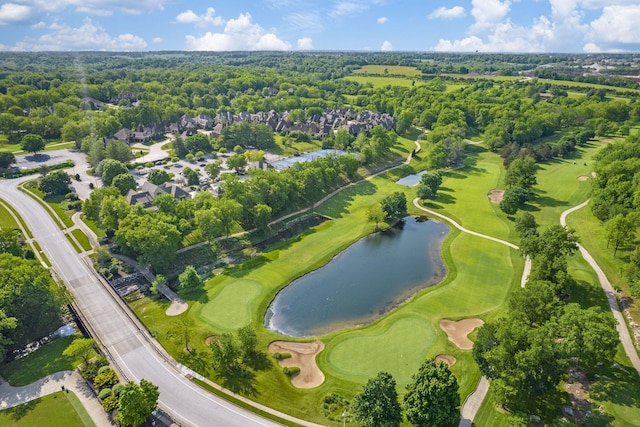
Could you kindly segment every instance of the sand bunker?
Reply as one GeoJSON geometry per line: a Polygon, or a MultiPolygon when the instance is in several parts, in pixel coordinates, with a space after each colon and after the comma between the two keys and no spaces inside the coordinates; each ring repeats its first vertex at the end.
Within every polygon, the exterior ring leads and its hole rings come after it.
{"type": "Polygon", "coordinates": [[[440,327],[444,330],[447,335],[449,340],[451,341],[462,350],[470,350],[473,346],[473,342],[467,338],[467,335],[473,331],[476,327],[480,327],[484,324],[483,320],[476,318],[470,318],[468,319],[463,319],[459,321],[453,321],[445,319],[440,321],[440,327]]]}
{"type": "Polygon", "coordinates": [[[213,335],[208,337],[205,340],[205,344],[208,346],[216,339],[219,337],[217,335],[213,335]]]}
{"type": "Polygon", "coordinates": [[[499,189],[492,189],[488,196],[490,199],[492,203],[499,203],[503,200],[504,192],[506,191],[499,189]]]}
{"type": "Polygon", "coordinates": [[[450,367],[456,362],[456,358],[454,356],[446,354],[440,354],[435,357],[436,362],[440,361],[445,363],[450,367]]]}
{"type": "Polygon", "coordinates": [[[324,348],[324,344],[320,341],[307,343],[276,341],[269,345],[268,350],[273,353],[290,353],[291,357],[279,361],[280,366],[285,367],[291,367],[296,366],[300,368],[300,372],[291,378],[292,383],[295,387],[305,389],[317,387],[323,383],[325,378],[324,375],[318,367],[315,360],[317,354],[321,352],[324,348]]]}
{"type": "Polygon", "coordinates": [[[165,313],[168,316],[176,316],[181,314],[188,310],[188,304],[184,302],[174,300],[167,309],[165,313]]]}
{"type": "Polygon", "coordinates": [[[576,179],[578,179],[578,181],[586,181],[590,178],[587,176],[580,176],[576,179]]]}

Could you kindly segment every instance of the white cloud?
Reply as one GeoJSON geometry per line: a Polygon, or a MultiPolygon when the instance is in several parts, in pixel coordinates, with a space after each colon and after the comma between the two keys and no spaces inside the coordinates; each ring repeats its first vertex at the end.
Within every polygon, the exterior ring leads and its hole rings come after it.
{"type": "Polygon", "coordinates": [[[380,50],[384,52],[388,52],[393,50],[393,46],[392,45],[389,41],[385,40],[382,44],[380,50]]]}
{"type": "Polygon", "coordinates": [[[19,25],[32,23],[34,18],[34,12],[32,8],[24,5],[11,3],[5,3],[0,6],[0,25],[19,25]]]}
{"type": "Polygon", "coordinates": [[[304,38],[298,39],[297,44],[298,49],[301,50],[312,50],[313,48],[313,42],[311,38],[306,37],[304,38]]]}
{"type": "Polygon", "coordinates": [[[385,24],[388,20],[388,18],[384,16],[379,18],[378,17],[377,22],[380,24],[385,24]]]}
{"type": "Polygon", "coordinates": [[[451,8],[447,9],[446,7],[442,6],[435,10],[430,14],[428,16],[429,19],[455,19],[460,18],[465,16],[465,9],[460,6],[455,6],[451,8]]]}
{"type": "Polygon", "coordinates": [[[68,8],[72,8],[81,13],[106,16],[117,12],[129,14],[140,14],[158,10],[163,10],[165,4],[173,3],[177,0],[137,0],[133,1],[129,0],[16,0],[16,2],[34,9],[40,12],[57,12],[68,8]]]}
{"type": "Polygon", "coordinates": [[[323,31],[323,23],[321,14],[318,11],[313,10],[307,11],[293,12],[286,15],[283,20],[287,25],[290,31],[297,32],[302,32],[303,34],[316,33],[323,31]]]}
{"type": "Polygon", "coordinates": [[[106,32],[104,28],[95,24],[87,17],[81,26],[77,27],[71,27],[65,24],[53,24],[48,27],[48,33],[43,35],[36,39],[30,38],[23,39],[14,46],[9,48],[10,50],[25,51],[51,51],[74,50],[97,50],[120,51],[135,51],[144,49],[148,44],[141,38],[129,33],[120,35],[113,37],[106,32]]]}
{"type": "Polygon", "coordinates": [[[237,19],[230,19],[226,24],[223,33],[216,33],[208,32],[201,37],[196,37],[192,35],[186,36],[186,46],[188,50],[222,51],[243,50],[287,50],[291,49],[291,45],[287,42],[280,39],[273,33],[267,33],[260,25],[252,23],[252,16],[247,12],[246,14],[240,14],[237,19]]]}
{"type": "Polygon", "coordinates": [[[464,39],[452,41],[444,39],[440,39],[437,45],[433,48],[435,51],[450,52],[463,52],[484,51],[484,44],[482,40],[476,36],[471,36],[464,39]]]}
{"type": "Polygon", "coordinates": [[[469,30],[474,33],[493,28],[497,24],[502,20],[510,10],[511,2],[510,0],[501,1],[499,0],[472,0],[473,7],[471,13],[475,19],[475,23],[469,30]]]}
{"type": "Polygon", "coordinates": [[[163,42],[164,40],[164,39],[160,37],[156,37],[152,39],[152,42],[155,44],[159,44],[163,42]]]}
{"type": "Polygon", "coordinates": [[[591,22],[588,39],[597,42],[632,44],[640,43],[640,30],[638,26],[640,22],[640,5],[635,5],[627,6],[608,6],[603,8],[602,15],[597,19],[591,22]]]}
{"type": "Polygon", "coordinates": [[[597,44],[593,43],[586,43],[583,48],[584,52],[589,53],[599,53],[603,51],[601,49],[597,44]]]}
{"type": "Polygon", "coordinates": [[[352,0],[354,1],[340,1],[336,2],[333,8],[329,13],[329,17],[335,18],[358,13],[363,11],[367,9],[369,6],[360,1],[352,0]]]}
{"type": "Polygon", "coordinates": [[[219,16],[215,16],[215,9],[211,7],[206,9],[206,13],[202,15],[197,15],[190,9],[185,11],[181,13],[176,16],[176,22],[183,24],[192,24],[198,27],[215,26],[219,26],[224,24],[224,20],[219,16]]]}

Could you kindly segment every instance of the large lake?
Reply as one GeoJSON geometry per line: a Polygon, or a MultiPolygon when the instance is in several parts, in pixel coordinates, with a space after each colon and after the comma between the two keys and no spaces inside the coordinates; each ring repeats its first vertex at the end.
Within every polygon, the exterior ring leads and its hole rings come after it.
{"type": "Polygon", "coordinates": [[[412,217],[408,217],[391,230],[373,234],[358,241],[340,253],[324,266],[297,279],[279,292],[267,311],[265,322],[267,328],[288,336],[299,337],[321,335],[340,329],[369,323],[385,314],[420,290],[438,283],[444,278],[446,271],[442,258],[442,241],[450,231],[443,223],[432,221],[419,221],[412,217]]]}

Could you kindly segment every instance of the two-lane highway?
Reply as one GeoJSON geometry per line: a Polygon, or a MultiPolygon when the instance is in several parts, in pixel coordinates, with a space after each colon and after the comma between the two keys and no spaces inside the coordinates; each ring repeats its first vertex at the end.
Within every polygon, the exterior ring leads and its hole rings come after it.
{"type": "Polygon", "coordinates": [[[18,183],[16,179],[0,181],[0,197],[11,204],[24,220],[58,275],[62,279],[74,296],[77,304],[85,315],[98,338],[109,352],[116,363],[129,379],[138,381],[143,378],[159,386],[161,406],[169,411],[182,424],[193,426],[223,426],[227,427],[274,426],[279,425],[249,412],[203,390],[180,373],[160,355],[149,341],[146,332],[141,331],[111,294],[101,283],[95,272],[79,256],[48,214],[39,204],[16,189],[18,183]]]}

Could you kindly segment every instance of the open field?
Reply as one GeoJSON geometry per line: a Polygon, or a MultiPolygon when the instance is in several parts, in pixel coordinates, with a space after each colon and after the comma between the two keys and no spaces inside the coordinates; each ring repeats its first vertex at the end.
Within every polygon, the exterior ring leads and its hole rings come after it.
{"type": "Polygon", "coordinates": [[[394,75],[400,75],[408,77],[417,76],[422,75],[421,71],[414,67],[404,66],[397,66],[375,65],[366,65],[359,69],[353,71],[353,74],[376,74],[381,75],[385,74],[394,75]]]}
{"type": "MultiPolygon", "coordinates": [[[[45,148],[42,152],[52,151],[57,150],[71,148],[75,147],[75,142],[48,142],[45,148]]],[[[16,155],[21,154],[27,154],[21,150],[20,144],[10,144],[5,141],[0,141],[0,152],[10,152],[16,155]]]]}
{"type": "Polygon", "coordinates": [[[7,427],[30,427],[35,426],[62,427],[91,427],[95,426],[89,415],[73,392],[64,393],[60,391],[53,394],[42,397],[22,405],[0,411],[0,425],[7,427]]]}
{"type": "Polygon", "coordinates": [[[375,76],[355,75],[344,77],[344,79],[354,81],[363,85],[370,84],[375,88],[379,88],[387,86],[393,86],[410,87],[415,85],[417,86],[425,84],[423,80],[413,80],[408,78],[392,77],[375,76]]]}

